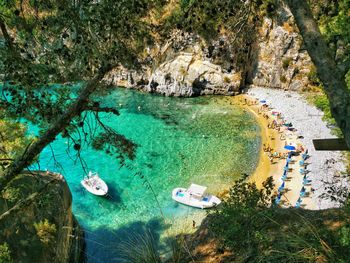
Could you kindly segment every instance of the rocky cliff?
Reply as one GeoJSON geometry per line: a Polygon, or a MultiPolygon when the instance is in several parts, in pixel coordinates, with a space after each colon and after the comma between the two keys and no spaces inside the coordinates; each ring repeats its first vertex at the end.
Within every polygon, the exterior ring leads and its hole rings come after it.
{"type": "Polygon", "coordinates": [[[310,86],[309,74],[313,69],[313,65],[309,56],[303,45],[302,39],[295,24],[294,19],[289,9],[281,5],[273,19],[265,17],[260,28],[257,31],[257,39],[252,48],[254,51],[252,56],[248,79],[246,84],[252,84],[257,86],[295,90],[301,90],[310,86]]]}
{"type": "Polygon", "coordinates": [[[294,22],[293,16],[286,6],[280,5],[273,18],[263,17],[255,30],[254,41],[246,47],[232,45],[234,34],[221,33],[214,39],[206,41],[197,35],[179,30],[173,30],[169,38],[165,41],[146,50],[147,55],[142,71],[129,71],[121,67],[115,69],[106,79],[110,84],[131,88],[135,88],[150,92],[159,93],[168,96],[194,96],[212,94],[234,95],[239,92],[242,87],[248,85],[253,85],[296,90],[300,90],[307,87],[310,83],[308,76],[313,66],[309,56],[303,46],[301,37],[294,22]],[[237,52],[243,52],[247,55],[243,60],[237,56],[237,52]]]}
{"type": "Polygon", "coordinates": [[[0,202],[0,212],[1,216],[0,223],[0,245],[5,245],[8,249],[10,258],[14,262],[76,262],[80,262],[83,249],[83,233],[73,215],[71,210],[72,200],[71,193],[62,175],[43,172],[28,173],[16,177],[1,193],[0,202]]]}

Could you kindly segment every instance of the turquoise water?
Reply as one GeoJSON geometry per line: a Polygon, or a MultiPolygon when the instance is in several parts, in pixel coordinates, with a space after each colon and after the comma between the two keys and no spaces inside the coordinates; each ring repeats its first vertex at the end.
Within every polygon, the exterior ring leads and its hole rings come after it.
{"type": "MultiPolygon", "coordinates": [[[[253,116],[233,104],[231,99],[226,97],[203,97],[186,99],[162,97],[123,89],[116,89],[103,100],[100,104],[119,108],[120,116],[109,114],[100,114],[102,121],[137,144],[136,158],[122,166],[119,160],[103,152],[94,150],[86,143],[82,145],[81,159],[77,158],[75,150],[68,147],[72,143],[61,137],[43,151],[40,157],[40,168],[60,172],[65,176],[73,195],[73,211],[79,222],[86,231],[87,248],[86,253],[88,262],[119,262],[118,251],[119,243],[149,228],[152,232],[157,242],[168,233],[177,233],[192,224],[192,219],[196,220],[204,215],[203,211],[178,204],[171,199],[171,190],[176,187],[188,187],[191,182],[208,186],[208,191],[215,194],[227,188],[243,173],[249,174],[254,171],[258,160],[258,151],[260,143],[259,128],[253,116]],[[83,167],[88,170],[97,171],[109,186],[111,196],[107,198],[96,197],[88,193],[79,185],[85,173],[83,167]]],[[[85,131],[93,132],[96,125],[93,115],[88,115],[89,130],[85,125],[85,131]]]]}

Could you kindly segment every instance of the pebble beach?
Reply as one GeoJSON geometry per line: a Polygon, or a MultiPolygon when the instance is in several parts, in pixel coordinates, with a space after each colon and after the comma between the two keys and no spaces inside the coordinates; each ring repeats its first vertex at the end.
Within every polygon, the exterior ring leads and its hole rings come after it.
{"type": "MultiPolygon", "coordinates": [[[[246,98],[256,101],[259,100],[259,105],[249,107],[257,113],[257,108],[261,105],[260,101],[265,101],[271,111],[276,111],[280,112],[286,121],[293,124],[295,130],[293,135],[287,136],[286,141],[282,142],[278,137],[274,143],[275,150],[282,151],[285,143],[301,144],[304,148],[308,150],[307,168],[307,177],[310,183],[308,184],[306,197],[302,207],[308,209],[326,209],[340,206],[342,201],[340,198],[335,199],[331,195],[345,190],[349,188],[349,180],[346,171],[346,165],[344,156],[341,151],[315,151],[312,140],[317,139],[335,138],[326,122],[322,120],[323,113],[314,106],[309,104],[303,96],[303,95],[296,92],[256,87],[252,87],[246,91],[246,98]]],[[[299,195],[299,190],[302,185],[303,180],[299,173],[300,167],[298,166],[301,157],[295,161],[294,170],[290,180],[285,182],[288,187],[288,191],[284,194],[284,198],[289,202],[285,202],[285,207],[294,206],[295,202],[299,195]]],[[[280,184],[279,179],[283,173],[283,161],[279,161],[278,164],[271,165],[269,173],[264,176],[273,175],[276,185],[280,184]]],[[[266,126],[266,133],[271,135],[271,131],[266,126]]],[[[268,134],[265,139],[268,140],[268,134]]]]}

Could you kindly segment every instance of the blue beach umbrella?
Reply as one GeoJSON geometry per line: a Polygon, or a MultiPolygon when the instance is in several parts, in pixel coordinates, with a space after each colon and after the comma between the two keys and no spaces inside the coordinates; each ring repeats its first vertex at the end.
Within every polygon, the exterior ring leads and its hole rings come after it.
{"type": "Polygon", "coordinates": [[[262,99],[264,100],[260,100],[261,103],[266,103],[266,100],[262,99]]]}
{"type": "Polygon", "coordinates": [[[295,150],[296,149],[295,146],[290,145],[286,145],[285,147],[284,145],[284,149],[291,150],[295,150]]]}

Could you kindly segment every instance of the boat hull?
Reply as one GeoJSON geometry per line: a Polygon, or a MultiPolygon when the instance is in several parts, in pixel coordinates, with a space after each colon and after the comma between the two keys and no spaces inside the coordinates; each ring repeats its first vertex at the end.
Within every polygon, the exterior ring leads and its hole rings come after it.
{"type": "Polygon", "coordinates": [[[185,205],[202,209],[211,208],[216,206],[220,204],[221,200],[215,196],[211,195],[206,195],[200,198],[194,196],[187,192],[186,193],[187,188],[175,188],[172,192],[172,199],[176,201],[185,205]]]}
{"type": "Polygon", "coordinates": [[[108,191],[108,187],[106,183],[102,180],[99,178],[96,184],[90,184],[89,181],[85,180],[82,180],[81,183],[84,188],[91,193],[98,196],[102,196],[107,195],[108,191]]]}

